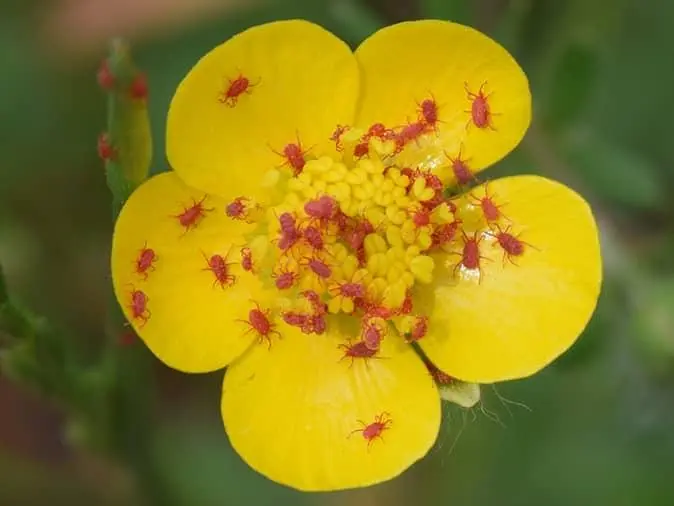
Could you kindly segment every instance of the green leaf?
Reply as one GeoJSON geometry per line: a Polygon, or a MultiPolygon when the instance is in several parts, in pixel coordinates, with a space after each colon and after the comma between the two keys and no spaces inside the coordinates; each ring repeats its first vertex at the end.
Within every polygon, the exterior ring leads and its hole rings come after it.
{"type": "Polygon", "coordinates": [[[664,203],[665,199],[664,185],[657,167],[641,154],[613,143],[594,134],[589,134],[569,142],[564,149],[566,158],[571,167],[598,196],[615,204],[646,210],[656,209],[664,203]]]}
{"type": "Polygon", "coordinates": [[[423,15],[428,18],[443,19],[465,24],[472,24],[473,18],[473,3],[467,0],[421,0],[421,6],[423,15]]]}
{"type": "Polygon", "coordinates": [[[570,124],[580,116],[592,94],[595,87],[597,76],[598,55],[591,47],[580,44],[571,44],[564,49],[554,69],[550,88],[545,109],[544,121],[551,127],[560,128],[570,124]]]}

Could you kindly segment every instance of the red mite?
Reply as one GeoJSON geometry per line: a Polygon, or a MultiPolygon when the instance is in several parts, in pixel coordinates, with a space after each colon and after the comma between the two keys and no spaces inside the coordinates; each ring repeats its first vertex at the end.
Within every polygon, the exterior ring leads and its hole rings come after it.
{"type": "Polygon", "coordinates": [[[319,229],[312,226],[308,226],[303,230],[303,235],[308,244],[316,251],[320,251],[324,249],[324,244],[323,237],[319,229]]]}
{"type": "Polygon", "coordinates": [[[459,184],[464,185],[470,182],[476,178],[467,164],[467,159],[461,159],[462,151],[462,146],[456,158],[452,157],[446,152],[444,153],[451,163],[451,167],[453,172],[456,179],[459,184]]]}
{"type": "Polygon", "coordinates": [[[252,252],[249,247],[245,247],[241,249],[241,266],[244,271],[253,272],[253,265],[252,252]]]}
{"type": "Polygon", "coordinates": [[[129,94],[132,99],[141,100],[145,100],[148,95],[148,87],[146,75],[142,73],[138,73],[134,78],[131,83],[129,87],[129,94]]]}
{"type": "Polygon", "coordinates": [[[294,176],[298,176],[302,171],[306,163],[305,155],[311,148],[303,151],[301,143],[298,138],[297,143],[290,143],[284,146],[282,153],[275,151],[273,152],[285,159],[283,166],[287,165],[292,168],[294,176]]]}
{"type": "Polygon", "coordinates": [[[341,138],[344,133],[351,128],[348,126],[342,125],[338,125],[330,138],[331,141],[335,142],[335,149],[340,152],[343,150],[342,140],[341,138]]]}
{"type": "Polygon", "coordinates": [[[234,285],[236,281],[236,277],[230,273],[230,268],[229,266],[234,264],[226,261],[226,254],[225,257],[218,254],[214,254],[209,259],[204,253],[203,256],[207,262],[207,266],[201,270],[206,271],[211,271],[215,277],[213,285],[219,284],[222,289],[234,285]]]}
{"type": "Polygon", "coordinates": [[[138,257],[135,262],[136,266],[136,273],[142,275],[144,280],[146,280],[148,276],[148,271],[155,271],[154,262],[158,259],[154,250],[150,248],[147,248],[147,242],[143,247],[140,251],[138,257]]]}
{"type": "Polygon", "coordinates": [[[484,258],[479,253],[479,243],[483,237],[478,235],[479,232],[475,232],[472,238],[470,238],[462,231],[464,244],[462,253],[461,254],[462,258],[456,265],[454,269],[454,273],[456,276],[456,272],[462,264],[467,269],[480,269],[480,259],[484,258]]]}
{"type": "Polygon", "coordinates": [[[412,297],[409,291],[408,291],[402,305],[400,309],[400,313],[406,315],[411,313],[413,309],[413,302],[412,297]]]}
{"type": "Polygon", "coordinates": [[[359,341],[353,344],[341,344],[337,347],[344,350],[344,354],[340,360],[340,361],[348,357],[351,361],[349,367],[351,367],[356,358],[362,358],[366,360],[372,358],[378,358],[374,356],[378,353],[378,349],[370,349],[364,341],[359,341]]]}
{"type": "Polygon", "coordinates": [[[341,283],[343,284],[338,285],[337,290],[338,294],[344,297],[353,298],[363,298],[365,295],[365,288],[363,284],[351,282],[341,283]]]}
{"type": "Polygon", "coordinates": [[[247,213],[248,207],[247,203],[250,200],[245,197],[238,197],[226,206],[226,215],[232,219],[243,220],[247,220],[247,213]]]}
{"type": "Polygon", "coordinates": [[[468,86],[468,82],[464,83],[464,87],[467,93],[468,99],[472,101],[471,110],[465,112],[471,112],[471,117],[467,126],[472,122],[477,127],[481,129],[488,128],[495,130],[492,124],[492,115],[487,99],[492,94],[485,95],[483,91],[484,86],[487,84],[486,81],[481,85],[477,94],[471,92],[468,86]]]}
{"type": "Polygon", "coordinates": [[[389,140],[395,138],[395,132],[392,130],[387,128],[384,124],[380,123],[376,123],[371,125],[365,135],[360,139],[364,142],[368,142],[372,138],[378,138],[382,140],[389,140]]]}
{"type": "Polygon", "coordinates": [[[365,157],[369,154],[369,146],[368,142],[362,142],[357,144],[354,148],[353,156],[358,159],[365,157]]]}
{"type": "Polygon", "coordinates": [[[151,316],[151,313],[147,307],[147,303],[149,299],[145,293],[140,290],[132,289],[130,296],[131,296],[131,302],[128,307],[131,311],[133,319],[141,321],[140,326],[143,327],[147,322],[151,316]]]}
{"type": "Polygon", "coordinates": [[[316,292],[312,290],[308,290],[301,293],[301,295],[309,301],[313,308],[314,314],[319,315],[323,315],[327,313],[327,304],[324,303],[316,292]]]}
{"type": "Polygon", "coordinates": [[[376,323],[372,323],[369,319],[365,318],[363,322],[362,342],[365,343],[366,347],[373,350],[378,350],[381,342],[384,337],[385,329],[376,323]]]}
{"type": "Polygon", "coordinates": [[[485,197],[479,198],[471,194],[471,198],[479,204],[481,208],[486,221],[489,222],[493,222],[498,221],[501,217],[505,217],[500,209],[505,204],[497,205],[493,200],[496,195],[489,195],[487,185],[489,183],[485,183],[485,197]]]}
{"type": "Polygon", "coordinates": [[[391,428],[392,420],[389,413],[383,412],[375,417],[374,422],[367,424],[359,419],[358,421],[362,426],[362,427],[351,432],[351,434],[361,432],[368,445],[368,450],[376,438],[383,440],[382,433],[386,430],[391,428]]]}
{"type": "Polygon", "coordinates": [[[113,160],[116,158],[116,151],[112,145],[110,141],[109,134],[104,132],[99,135],[97,143],[97,148],[98,154],[100,159],[104,161],[113,160]]]}
{"type": "Polygon", "coordinates": [[[107,59],[103,59],[101,63],[99,68],[97,72],[97,81],[99,85],[103,90],[108,91],[112,90],[115,85],[115,78],[110,69],[109,64],[107,59]]]}
{"type": "Polygon", "coordinates": [[[288,289],[292,287],[295,283],[298,277],[297,273],[287,269],[287,267],[282,267],[279,273],[273,273],[272,276],[275,280],[275,285],[277,289],[282,290],[288,289]]]}
{"type": "Polygon", "coordinates": [[[304,210],[307,215],[312,218],[319,219],[323,223],[332,219],[338,211],[339,207],[335,199],[328,195],[324,195],[316,199],[308,201],[304,206],[304,210]]]}
{"type": "Polygon", "coordinates": [[[430,99],[424,99],[419,106],[419,120],[425,123],[429,126],[435,130],[437,130],[437,125],[439,121],[438,116],[438,107],[436,101],[432,98],[430,99]]]}
{"type": "Polygon", "coordinates": [[[430,224],[430,210],[423,208],[415,210],[412,216],[412,220],[416,228],[420,228],[426,226],[430,224]]]}
{"type": "Polygon", "coordinates": [[[459,227],[462,222],[458,219],[453,222],[441,225],[436,228],[433,232],[431,237],[433,246],[439,247],[450,242],[455,237],[459,227]]]}
{"type": "Polygon", "coordinates": [[[413,141],[415,141],[422,135],[427,132],[428,125],[421,121],[405,124],[396,137],[396,153],[398,153],[408,144],[413,141]]]}
{"type": "Polygon", "coordinates": [[[241,95],[245,93],[250,94],[253,88],[258,85],[260,81],[252,84],[249,79],[241,74],[233,80],[229,80],[227,89],[220,94],[218,101],[230,107],[236,106],[241,95]]]}
{"type": "Polygon", "coordinates": [[[297,234],[298,230],[296,224],[296,218],[292,213],[288,212],[283,212],[279,217],[279,225],[280,229],[283,234],[292,235],[297,234]]]}
{"type": "Polygon", "coordinates": [[[504,232],[497,224],[498,233],[495,236],[500,246],[504,250],[503,263],[507,258],[513,265],[517,265],[514,261],[512,257],[521,256],[524,252],[524,246],[534,247],[533,246],[520,240],[519,238],[509,233],[511,227],[507,227],[504,232]]]}
{"type": "Polygon", "coordinates": [[[417,341],[424,337],[428,329],[428,317],[425,316],[421,317],[417,317],[415,322],[407,337],[409,342],[413,341],[417,341]]]}
{"type": "Polygon", "coordinates": [[[197,225],[200,219],[205,216],[206,212],[210,212],[216,210],[213,208],[205,208],[203,204],[207,197],[205,195],[199,202],[193,200],[193,204],[190,208],[185,208],[183,212],[174,216],[185,229],[185,233],[192,228],[196,228],[197,225]]]}
{"type": "Polygon", "coordinates": [[[275,330],[275,324],[269,320],[270,310],[263,311],[256,302],[256,308],[249,310],[248,320],[235,320],[247,324],[251,327],[246,333],[252,332],[256,332],[260,343],[264,340],[267,340],[269,348],[271,348],[271,336],[275,334],[280,338],[281,334],[275,330]]]}
{"type": "Polygon", "coordinates": [[[319,278],[326,279],[332,275],[332,271],[330,267],[324,262],[318,259],[314,258],[307,258],[308,262],[306,264],[319,278]]]}

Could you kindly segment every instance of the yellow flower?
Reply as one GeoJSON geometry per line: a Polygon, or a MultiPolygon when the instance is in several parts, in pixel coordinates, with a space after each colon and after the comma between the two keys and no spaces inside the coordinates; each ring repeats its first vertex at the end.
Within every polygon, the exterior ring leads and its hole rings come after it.
{"type": "MultiPolygon", "coordinates": [[[[344,43],[314,24],[297,20],[271,23],[249,29],[218,46],[201,59],[179,85],[168,113],[167,152],[174,171],[153,177],[134,192],[121,211],[113,237],[112,268],[115,291],[129,321],[156,356],[171,367],[187,372],[208,372],[227,366],[221,404],[224,426],[234,448],[249,465],[272,480],[303,490],[331,490],[370,485],[396,476],[426,454],[438,435],[441,413],[439,386],[455,378],[470,383],[489,383],[532,375],[565,351],[581,333],[594,309],[601,284],[601,263],[596,226],[590,208],[580,196],[559,183],[531,175],[504,178],[477,185],[477,173],[505,156],[519,143],[530,122],[531,100],[527,79],[513,58],[498,44],[471,28],[444,21],[405,22],[376,32],[353,53],[344,43]],[[446,190],[463,189],[464,195],[449,199],[446,190]]],[[[477,392],[470,390],[461,404],[473,404],[477,392]]]]}

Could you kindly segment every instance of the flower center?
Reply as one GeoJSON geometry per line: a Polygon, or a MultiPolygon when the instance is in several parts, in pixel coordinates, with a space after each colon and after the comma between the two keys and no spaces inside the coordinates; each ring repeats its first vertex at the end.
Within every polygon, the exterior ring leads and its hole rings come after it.
{"type": "Polygon", "coordinates": [[[389,321],[410,341],[421,339],[427,332],[428,318],[414,310],[413,298],[415,287],[432,282],[435,265],[433,253],[455,249],[455,239],[463,238],[464,243],[458,267],[479,270],[479,235],[466,236],[463,221],[471,229],[481,229],[500,216],[499,208],[489,198],[449,200],[443,193],[443,183],[435,172],[397,166],[395,156],[409,140],[405,129],[396,133],[377,123],[366,132],[339,127],[332,136],[341,157],[304,158],[307,152],[298,148],[299,155],[286,159],[291,170],[274,171],[275,186],[283,188],[281,200],[263,210],[241,197],[228,204],[227,213],[234,218],[256,221],[259,225],[242,252],[243,269],[253,272],[277,294],[275,307],[286,324],[300,328],[305,333],[321,334],[340,320],[351,322],[359,337],[356,344],[345,349],[350,356],[370,356],[387,332],[389,321]]]}

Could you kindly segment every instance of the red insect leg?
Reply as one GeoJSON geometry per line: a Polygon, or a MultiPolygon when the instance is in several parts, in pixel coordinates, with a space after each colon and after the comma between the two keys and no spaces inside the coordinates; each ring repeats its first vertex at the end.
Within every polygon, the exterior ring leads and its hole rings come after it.
{"type": "Polygon", "coordinates": [[[252,273],[254,268],[253,264],[252,253],[251,249],[247,247],[241,248],[241,264],[243,271],[247,271],[252,273]]]}
{"type": "Polygon", "coordinates": [[[275,285],[277,289],[282,290],[290,289],[294,285],[298,278],[298,274],[285,266],[280,268],[278,272],[273,272],[271,277],[275,279],[275,285]]]}
{"type": "Polygon", "coordinates": [[[519,235],[517,236],[510,233],[511,228],[509,225],[504,231],[497,225],[495,225],[498,232],[494,235],[499,245],[504,250],[503,261],[504,266],[506,259],[514,265],[518,265],[512,258],[522,256],[525,250],[525,246],[537,249],[536,247],[519,239],[519,235]]]}
{"type": "Polygon", "coordinates": [[[463,84],[466,91],[468,100],[471,100],[471,109],[465,112],[471,113],[471,117],[466,126],[467,130],[471,124],[472,124],[481,129],[488,128],[492,130],[496,130],[492,123],[492,117],[495,115],[491,111],[488,99],[492,93],[485,95],[483,89],[487,83],[485,80],[481,85],[477,94],[470,91],[467,81],[463,84]]]}
{"type": "Polygon", "coordinates": [[[418,113],[418,120],[424,123],[437,133],[438,123],[440,123],[438,115],[438,110],[439,108],[435,99],[431,93],[431,98],[424,99],[421,103],[417,103],[418,107],[417,111],[418,113]]]}
{"type": "Polygon", "coordinates": [[[386,336],[386,328],[378,322],[373,322],[372,319],[366,317],[363,320],[362,341],[368,349],[379,350],[382,339],[386,336]]]}
{"type": "Polygon", "coordinates": [[[417,316],[413,325],[410,331],[407,335],[407,341],[410,342],[417,341],[421,339],[426,335],[428,328],[428,317],[424,316],[417,316]]]}
{"type": "Polygon", "coordinates": [[[335,147],[336,151],[340,152],[343,150],[342,139],[341,140],[342,135],[350,129],[350,127],[345,125],[337,125],[336,129],[335,129],[330,138],[331,141],[335,142],[335,147]]]}
{"type": "Polygon", "coordinates": [[[281,166],[289,166],[292,170],[294,176],[298,176],[302,171],[306,163],[306,155],[313,147],[313,146],[305,150],[302,145],[298,135],[296,143],[289,143],[284,146],[282,152],[279,152],[272,149],[273,152],[285,160],[281,166]]]}
{"type": "Polygon", "coordinates": [[[245,197],[238,197],[228,204],[225,211],[227,216],[233,219],[238,220],[245,221],[251,223],[249,216],[250,206],[249,204],[250,200],[245,197]]]}
{"type": "MultiPolygon", "coordinates": [[[[454,275],[456,275],[456,271],[462,266],[470,270],[476,270],[480,271],[480,260],[482,259],[489,260],[479,254],[479,244],[482,239],[482,236],[478,236],[479,232],[474,232],[473,237],[468,237],[464,231],[462,231],[464,244],[461,255],[461,260],[454,266],[454,275]]],[[[481,282],[481,274],[477,280],[481,282]]]]}

